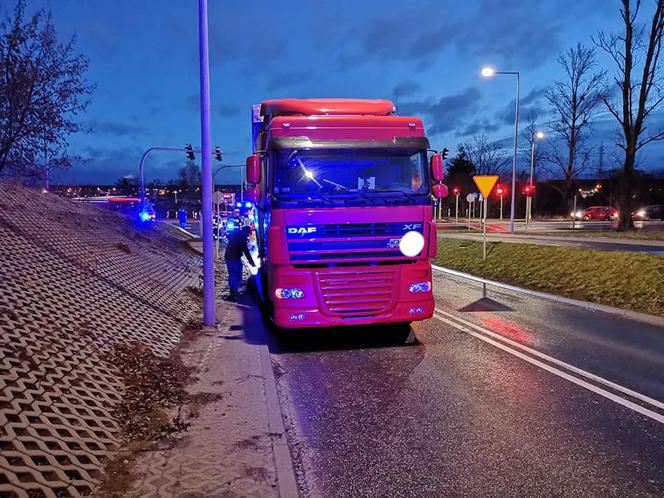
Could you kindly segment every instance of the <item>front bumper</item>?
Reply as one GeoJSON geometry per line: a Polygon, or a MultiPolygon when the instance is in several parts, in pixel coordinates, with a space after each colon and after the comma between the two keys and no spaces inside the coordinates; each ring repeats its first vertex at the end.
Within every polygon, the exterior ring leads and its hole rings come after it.
{"type": "Polygon", "coordinates": [[[417,293],[410,293],[409,288],[413,282],[432,281],[430,262],[423,260],[412,264],[395,265],[378,267],[374,266],[352,267],[355,280],[345,289],[336,290],[336,295],[346,302],[336,303],[323,289],[322,282],[337,278],[342,278],[350,272],[349,268],[316,269],[295,269],[291,267],[273,268],[269,291],[273,306],[273,321],[280,328],[312,328],[407,322],[427,319],[433,316],[434,302],[432,291],[417,293]],[[366,292],[362,288],[362,279],[370,280],[379,274],[384,275],[390,272],[389,287],[382,289],[381,295],[386,304],[379,310],[375,309],[365,312],[361,311],[366,292]],[[304,299],[281,300],[275,298],[275,289],[294,287],[304,290],[304,299]],[[357,308],[350,312],[342,311],[347,307],[357,308]]]}

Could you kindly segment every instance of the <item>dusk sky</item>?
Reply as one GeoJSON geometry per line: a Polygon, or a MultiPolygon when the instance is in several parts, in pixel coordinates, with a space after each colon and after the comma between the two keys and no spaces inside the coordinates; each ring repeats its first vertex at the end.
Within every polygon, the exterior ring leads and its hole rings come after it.
{"type": "MultiPolygon", "coordinates": [[[[562,75],[555,58],[579,41],[589,46],[599,30],[619,31],[618,2],[610,0],[585,0],[537,2],[523,0],[409,1],[289,1],[237,2],[209,0],[213,144],[222,146],[225,164],[241,163],[250,151],[250,105],[272,97],[332,97],[393,98],[398,93],[399,113],[412,113],[423,118],[434,148],[448,147],[454,155],[458,143],[482,132],[511,146],[515,78],[504,75],[486,81],[480,77],[480,68],[488,63],[500,70],[521,71],[522,115],[535,108],[543,125],[549,117],[542,96],[544,88],[562,75]]],[[[150,146],[181,146],[200,143],[197,2],[177,0],[29,0],[29,8],[44,7],[52,9],[55,26],[61,38],[77,34],[77,49],[90,59],[89,81],[97,86],[87,113],[81,119],[90,132],[72,137],[70,152],[82,156],[86,161],[60,176],[60,181],[91,182],[113,182],[125,175],[136,175],[142,150],[150,146]]],[[[152,155],[147,166],[148,178],[171,179],[185,162],[184,154],[152,155]]],[[[594,142],[604,141],[608,163],[615,148],[615,124],[605,112],[596,126],[594,142]]],[[[661,147],[658,143],[644,153],[640,163],[649,168],[660,168],[661,147]]],[[[602,64],[613,70],[604,53],[597,53],[602,64]]],[[[236,172],[224,177],[223,183],[237,182],[236,172]]]]}

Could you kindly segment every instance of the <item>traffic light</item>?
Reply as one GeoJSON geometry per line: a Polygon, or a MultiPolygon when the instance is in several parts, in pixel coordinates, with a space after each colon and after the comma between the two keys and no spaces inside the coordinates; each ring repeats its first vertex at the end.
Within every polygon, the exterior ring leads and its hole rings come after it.
{"type": "Polygon", "coordinates": [[[453,194],[456,196],[460,195],[461,191],[460,187],[457,186],[453,188],[453,194]]]}
{"type": "Polygon", "coordinates": [[[221,150],[219,146],[216,146],[215,149],[215,159],[221,162],[222,159],[221,154],[221,150]]]}
{"type": "Polygon", "coordinates": [[[500,197],[502,197],[506,192],[506,188],[500,185],[498,185],[496,189],[496,194],[500,197]]]}
{"type": "Polygon", "coordinates": [[[193,148],[191,144],[187,144],[185,147],[185,151],[188,159],[193,161],[194,159],[195,161],[195,154],[193,148]]]}
{"type": "Polygon", "coordinates": [[[523,185],[522,190],[522,194],[527,197],[531,197],[534,194],[535,190],[535,186],[529,183],[527,183],[523,185]]]}
{"type": "Polygon", "coordinates": [[[443,148],[441,155],[444,161],[447,158],[449,151],[447,148],[443,148]]]}

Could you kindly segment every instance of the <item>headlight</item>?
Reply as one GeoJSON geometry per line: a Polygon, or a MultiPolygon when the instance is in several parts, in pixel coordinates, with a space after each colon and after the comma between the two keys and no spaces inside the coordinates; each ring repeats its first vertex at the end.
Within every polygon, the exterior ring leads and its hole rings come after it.
{"type": "Polygon", "coordinates": [[[418,255],[422,250],[424,248],[425,242],[424,238],[422,234],[416,231],[410,231],[402,236],[399,244],[399,248],[402,254],[408,257],[413,257],[418,255]]]}
{"type": "Polygon", "coordinates": [[[576,213],[576,217],[581,218],[583,216],[583,212],[581,211],[577,211],[576,213]]]}
{"type": "Polygon", "coordinates": [[[304,297],[304,294],[301,288],[277,288],[275,291],[275,296],[279,299],[299,299],[304,297]]]}
{"type": "Polygon", "coordinates": [[[638,217],[645,218],[646,214],[646,211],[643,209],[639,210],[638,210],[636,214],[638,217]]]}
{"type": "Polygon", "coordinates": [[[428,292],[430,291],[432,286],[430,281],[426,281],[424,282],[416,282],[412,283],[409,287],[409,291],[412,293],[417,293],[428,292]]]}

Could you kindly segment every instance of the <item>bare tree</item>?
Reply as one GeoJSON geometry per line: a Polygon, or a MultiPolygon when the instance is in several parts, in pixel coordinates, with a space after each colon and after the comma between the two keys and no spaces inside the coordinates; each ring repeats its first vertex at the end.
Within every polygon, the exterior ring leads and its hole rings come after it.
{"type": "Polygon", "coordinates": [[[464,142],[460,145],[465,151],[468,158],[475,168],[475,173],[479,175],[499,175],[504,172],[505,167],[510,160],[506,155],[503,145],[498,142],[491,142],[485,134],[483,134],[473,138],[472,140],[464,142]]]}
{"type": "Polygon", "coordinates": [[[548,126],[552,135],[552,145],[547,153],[547,160],[555,172],[562,175],[563,183],[563,202],[568,205],[573,182],[588,166],[591,151],[585,143],[589,131],[588,126],[602,108],[602,102],[606,95],[605,71],[596,70],[597,64],[594,50],[578,44],[575,48],[570,49],[559,57],[558,62],[565,74],[565,79],[554,83],[544,94],[551,110],[552,119],[548,126]]]}
{"type": "Polygon", "coordinates": [[[646,124],[648,118],[664,99],[659,71],[662,40],[664,33],[664,0],[654,2],[652,17],[647,25],[636,21],[641,7],[641,1],[622,0],[622,6],[619,10],[624,32],[618,35],[600,32],[595,43],[611,56],[616,66],[614,81],[618,91],[618,96],[615,100],[606,96],[603,100],[610,113],[614,116],[621,128],[621,135],[618,145],[624,152],[620,191],[621,229],[633,228],[631,213],[633,207],[632,192],[634,188],[637,152],[649,143],[664,139],[664,129],[649,131],[646,124]]]}
{"type": "Polygon", "coordinates": [[[18,0],[13,16],[0,23],[0,128],[0,174],[37,175],[40,168],[63,167],[67,165],[67,139],[70,134],[80,131],[81,127],[75,120],[77,114],[85,110],[89,102],[88,98],[93,89],[85,80],[88,63],[84,57],[74,54],[74,38],[63,44],[58,41],[50,14],[41,9],[29,19],[25,18],[25,0],[18,0]]]}

